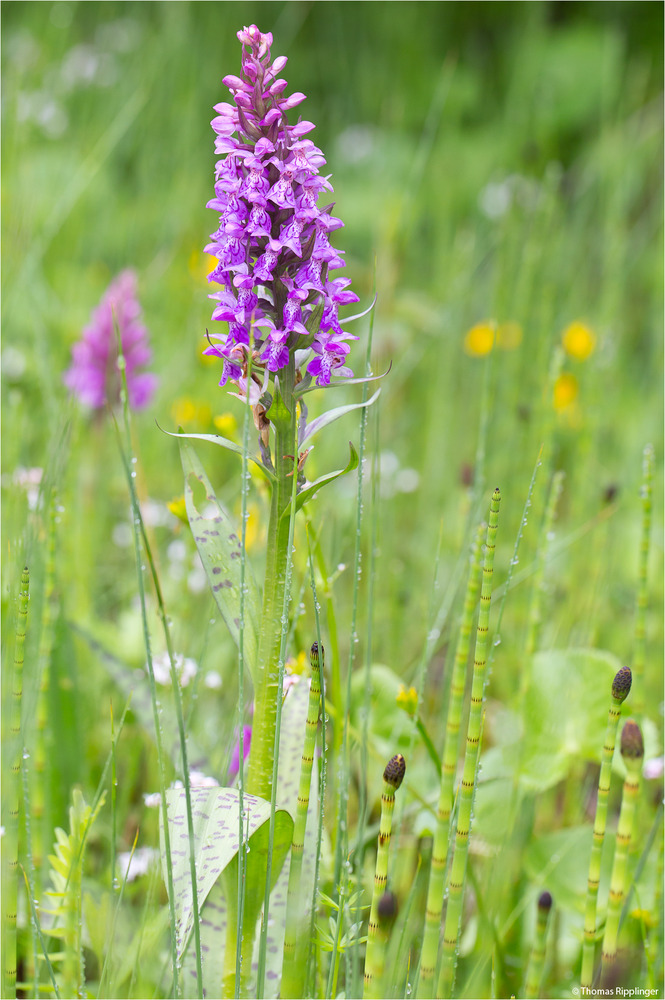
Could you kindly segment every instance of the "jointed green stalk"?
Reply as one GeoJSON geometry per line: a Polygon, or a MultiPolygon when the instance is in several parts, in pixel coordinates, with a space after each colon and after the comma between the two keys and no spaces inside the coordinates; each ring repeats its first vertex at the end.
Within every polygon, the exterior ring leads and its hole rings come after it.
{"type": "Polygon", "coordinates": [[[477,603],[481,572],[480,551],[486,526],[482,523],[478,528],[471,555],[470,570],[452,676],[444,746],[439,800],[429,879],[419,983],[417,997],[424,998],[433,996],[444,895],[445,874],[449,836],[449,827],[454,795],[454,783],[459,752],[459,737],[469,649],[474,614],[477,603]]]}
{"type": "MultiPolygon", "coordinates": [[[[564,473],[559,469],[552,477],[548,499],[543,519],[537,562],[536,572],[532,584],[532,597],[529,612],[529,626],[525,648],[527,658],[533,654],[538,647],[542,617],[543,583],[548,553],[551,544],[552,528],[556,514],[556,510],[563,486],[564,473]]],[[[525,695],[529,680],[529,671],[525,670],[522,674],[521,695],[525,695]]]]}
{"type": "Polygon", "coordinates": [[[364,1000],[378,1000],[382,995],[381,987],[385,961],[386,942],[379,914],[379,906],[387,886],[389,848],[392,830],[392,816],[394,809],[395,793],[403,781],[406,766],[403,755],[397,753],[387,764],[383,774],[384,782],[381,803],[381,813],[373,893],[369,921],[364,974],[364,1000]]]}
{"type": "Polygon", "coordinates": [[[2,839],[3,874],[2,883],[3,919],[3,998],[16,996],[17,941],[16,930],[18,873],[19,814],[21,791],[21,767],[23,751],[22,728],[22,705],[24,656],[29,600],[29,571],[27,565],[22,571],[18,604],[13,671],[10,678],[12,699],[9,735],[10,745],[8,756],[11,770],[6,780],[5,788],[8,805],[4,835],[2,839]]]}
{"type": "Polygon", "coordinates": [[[632,677],[630,668],[624,667],[616,673],[612,687],[612,696],[602,754],[592,846],[589,868],[585,912],[583,956],[580,984],[584,988],[592,986],[595,953],[597,901],[600,877],[602,849],[605,833],[612,764],[618,724],[621,713],[621,706],[631,689],[632,677]]]}
{"type": "Polygon", "coordinates": [[[47,759],[46,734],[48,719],[48,696],[50,680],[50,663],[54,631],[53,613],[54,609],[55,547],[57,499],[54,492],[51,499],[49,515],[48,540],[44,582],[44,596],[38,657],[39,667],[39,689],[36,712],[36,729],[33,767],[31,773],[31,801],[33,860],[38,886],[40,873],[42,867],[46,821],[49,817],[45,816],[47,777],[47,759]]]}
{"type": "Polygon", "coordinates": [[[471,824],[471,814],[476,782],[483,722],[483,706],[487,657],[488,634],[495,544],[501,495],[498,487],[494,492],[490,505],[477,630],[470,710],[468,722],[464,766],[459,797],[459,809],[451,869],[448,878],[448,900],[444,931],[442,964],[437,996],[450,997],[454,986],[456,958],[461,918],[471,824]]]}
{"type": "Polygon", "coordinates": [[[302,755],[298,797],[291,851],[287,904],[282,985],[281,994],[286,997],[301,997],[307,971],[307,956],[301,956],[296,960],[298,933],[302,926],[303,908],[302,904],[301,879],[305,835],[310,794],[312,768],[316,745],[321,697],[320,674],[324,659],[324,649],[315,641],[311,646],[310,659],[312,671],[304,743],[302,755]]]}
{"type": "Polygon", "coordinates": [[[642,734],[639,726],[633,720],[628,720],[624,725],[621,736],[621,752],[627,771],[624,783],[620,812],[616,835],[616,845],[610,884],[607,917],[602,948],[602,972],[605,977],[616,958],[618,933],[622,904],[626,889],[626,872],[629,846],[631,841],[637,800],[638,800],[644,751],[642,734]]]}
{"type": "Polygon", "coordinates": [[[643,482],[641,495],[643,512],[639,567],[639,575],[636,614],[633,666],[635,681],[635,712],[639,719],[642,715],[644,708],[644,677],[646,622],[646,614],[648,598],[647,576],[652,512],[652,490],[654,450],[652,445],[646,445],[643,454],[643,482]]]}
{"type": "Polygon", "coordinates": [[[552,895],[547,891],[543,891],[538,900],[536,930],[525,981],[525,1000],[535,1000],[543,995],[541,987],[546,951],[546,942],[548,922],[552,904],[552,895]]]}

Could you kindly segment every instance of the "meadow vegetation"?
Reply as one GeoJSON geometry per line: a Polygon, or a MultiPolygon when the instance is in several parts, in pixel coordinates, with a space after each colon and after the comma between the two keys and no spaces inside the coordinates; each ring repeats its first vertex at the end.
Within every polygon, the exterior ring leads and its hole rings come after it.
{"type": "Polygon", "coordinates": [[[287,996],[569,997],[583,986],[663,992],[662,5],[650,3],[392,3],[267,3],[23,3],[3,2],[2,663],[3,995],[125,997],[279,995],[283,963],[287,996]],[[271,479],[250,460],[262,454],[249,407],[220,387],[221,361],[204,352],[214,331],[206,277],[217,261],[203,252],[218,216],[205,207],[214,190],[213,105],[230,99],[221,78],[241,72],[237,30],[252,24],[274,35],[273,56],[287,55],[289,90],[308,94],[298,113],[314,123],[344,227],[331,235],[360,303],[341,312],[372,311],[354,324],[349,362],[356,376],[388,374],[371,383],[321,388],[306,395],[310,424],[332,407],[350,409],[318,434],[305,469],[308,483],[350,466],[296,511],[297,454],[281,469],[287,600],[273,640],[287,697],[277,700],[279,783],[243,760],[252,735],[254,687],[248,629],[252,588],[271,565],[271,479]],[[148,406],[127,405],[86,410],[64,385],[73,347],[112,280],[132,269],[158,383],[148,406]],[[208,516],[197,479],[244,542],[231,604],[218,603],[197,526],[208,516]],[[192,903],[190,857],[206,810],[210,845],[223,874],[207,883],[199,920],[192,903]],[[273,924],[256,931],[255,970],[248,972],[258,915],[286,858],[298,876],[275,884],[273,924]],[[167,435],[224,435],[239,452],[167,435]],[[258,798],[251,807],[237,797],[238,772],[258,798]],[[275,958],[271,928],[276,923],[287,943],[275,958]],[[244,822],[255,837],[239,851],[244,822]]]}

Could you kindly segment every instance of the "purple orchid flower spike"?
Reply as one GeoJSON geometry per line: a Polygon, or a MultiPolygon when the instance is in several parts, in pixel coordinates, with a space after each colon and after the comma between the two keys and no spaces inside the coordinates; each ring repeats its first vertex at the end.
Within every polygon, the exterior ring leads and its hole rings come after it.
{"type": "Polygon", "coordinates": [[[272,33],[262,34],[254,24],[237,33],[243,48],[241,75],[224,77],[234,102],[215,105],[216,115],[211,124],[217,136],[215,149],[222,157],[216,166],[215,196],[207,205],[220,214],[219,225],[205,250],[219,261],[208,280],[222,288],[210,297],[219,300],[211,318],[228,323],[228,333],[212,333],[208,354],[217,354],[223,364],[220,386],[229,380],[238,383],[247,373],[251,329],[253,377],[260,382],[263,370],[277,376],[298,350],[298,360],[319,385],[328,385],[332,374],[350,377],[354,374],[345,363],[352,337],[343,328],[338,317],[339,305],[359,301],[346,278],[329,278],[329,272],[344,266],[343,256],[330,245],[329,234],[344,224],[330,213],[331,205],[319,209],[316,202],[322,191],[333,191],[329,179],[320,173],[326,162],[321,150],[307,136],[315,126],[309,121],[288,124],[287,113],[306,98],[301,92],[285,96],[287,81],[279,76],[287,61],[286,56],[271,60],[272,33]]]}
{"type": "Polygon", "coordinates": [[[72,347],[72,364],[63,376],[64,383],[83,405],[93,410],[99,410],[107,404],[115,405],[120,401],[121,375],[117,365],[117,342],[116,325],[119,332],[123,351],[130,408],[137,410],[147,407],[152,400],[158,381],[154,374],[137,371],[151,360],[151,351],[148,345],[148,332],[140,320],[141,308],[137,299],[137,278],[133,271],[125,270],[112,282],[82,333],[82,338],[72,347]]]}

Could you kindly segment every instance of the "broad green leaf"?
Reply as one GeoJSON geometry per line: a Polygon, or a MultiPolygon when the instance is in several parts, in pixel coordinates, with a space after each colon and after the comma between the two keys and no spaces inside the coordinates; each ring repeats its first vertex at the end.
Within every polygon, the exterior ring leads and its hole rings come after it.
{"type": "MultiPolygon", "coordinates": [[[[244,453],[243,448],[234,442],[220,435],[177,432],[179,433],[165,431],[164,433],[179,439],[196,439],[206,441],[222,447],[243,457],[244,453]]],[[[273,472],[250,455],[247,455],[248,460],[256,466],[270,483],[276,482],[276,478],[273,472]]]]}
{"type": "MultiPolygon", "coordinates": [[[[185,441],[180,441],[181,458],[185,477],[185,500],[190,526],[215,600],[236,645],[240,646],[241,546],[239,532],[234,528],[229,515],[217,498],[200,462],[193,449],[185,441]]],[[[249,562],[245,560],[245,588],[243,653],[245,662],[255,683],[254,671],[256,666],[261,599],[249,562]]]]}
{"type": "Polygon", "coordinates": [[[363,402],[343,406],[324,412],[320,417],[316,418],[307,425],[306,432],[300,444],[301,447],[319,431],[341,417],[348,413],[358,409],[368,407],[373,404],[380,394],[382,390],[379,388],[371,398],[363,402]]]}
{"type": "MultiPolygon", "coordinates": [[[[300,510],[303,505],[317,493],[327,484],[356,469],[358,465],[359,461],[358,455],[352,443],[349,441],[350,453],[350,459],[345,469],[336,471],[328,474],[321,477],[297,495],[296,500],[296,511],[300,510]]],[[[290,516],[291,503],[289,502],[282,515],[282,519],[290,516]]]]}
{"type": "MultiPolygon", "coordinates": [[[[283,705],[277,795],[278,808],[295,815],[309,691],[309,684],[301,678],[288,688],[283,705]]],[[[220,877],[208,891],[200,916],[203,980],[207,996],[215,996],[222,979],[228,916],[224,880],[220,877]]],[[[283,948],[290,855],[285,860],[278,875],[277,854],[273,861],[273,887],[271,892],[266,962],[265,999],[276,998],[279,992],[283,948]]],[[[316,845],[316,826],[318,814],[316,768],[313,768],[310,804],[303,859],[303,885],[305,889],[305,912],[309,911],[313,892],[316,845]]],[[[185,997],[196,997],[196,964],[193,952],[193,936],[190,932],[183,965],[183,988],[185,997]]],[[[264,896],[265,862],[257,877],[254,869],[248,872],[247,890],[262,907],[264,896]]],[[[233,842],[237,842],[238,825],[237,808],[234,814],[233,842]]],[[[256,860],[257,852],[251,842],[247,862],[256,860]]],[[[256,972],[258,950],[256,950],[252,969],[256,972]]],[[[191,883],[187,860],[187,877],[189,881],[191,902],[191,883]]],[[[257,912],[247,914],[247,919],[255,919],[257,912]]],[[[231,875],[238,875],[236,866],[231,875]]],[[[234,861],[238,857],[236,845],[234,861]]],[[[226,789],[236,794],[235,789],[226,789]]],[[[199,866],[197,853],[197,874],[199,866]]]]}
{"type": "MultiPolygon", "coordinates": [[[[239,845],[239,793],[235,788],[191,788],[192,815],[194,830],[194,848],[196,863],[198,904],[202,910],[213,887],[229,864],[237,857],[239,845]]],[[[185,789],[168,789],[167,794],[167,807],[171,847],[178,956],[182,956],[190,939],[194,921],[185,789]]],[[[266,867],[266,833],[263,829],[270,818],[270,803],[255,796],[244,795],[245,827],[249,848],[247,856],[247,892],[249,898],[262,890],[266,867]]],[[[273,847],[273,873],[276,880],[291,842],[293,823],[286,810],[278,810],[275,819],[275,837],[273,847]]],[[[161,845],[163,877],[166,883],[166,868],[162,830],[161,845]]]]}
{"type": "MultiPolygon", "coordinates": [[[[531,791],[542,791],[565,778],[572,764],[581,761],[600,761],[604,740],[613,678],[622,665],[610,652],[588,649],[571,649],[540,652],[532,658],[530,681],[526,696],[518,707],[522,724],[504,728],[500,742],[483,756],[483,778],[511,777],[517,773],[522,787],[531,791]]],[[[623,717],[629,715],[624,705],[623,717]]]]}
{"type": "MultiPolygon", "coordinates": [[[[539,889],[546,888],[552,893],[557,908],[563,908],[583,913],[586,895],[589,862],[592,839],[592,825],[588,825],[556,831],[533,839],[526,850],[524,857],[524,869],[529,878],[539,889]]],[[[601,882],[604,887],[609,883],[613,851],[603,851],[601,870],[601,882]]],[[[605,892],[599,895],[599,902],[604,906],[605,892]]]]}

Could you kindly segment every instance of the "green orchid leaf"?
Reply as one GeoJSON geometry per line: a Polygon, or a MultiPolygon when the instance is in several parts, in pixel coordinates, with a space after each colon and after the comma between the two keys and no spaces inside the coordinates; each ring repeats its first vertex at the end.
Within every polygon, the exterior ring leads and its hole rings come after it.
{"type": "MultiPolygon", "coordinates": [[[[240,646],[241,580],[241,549],[240,532],[236,530],[227,512],[218,500],[201,464],[192,447],[181,439],[180,446],[182,463],[185,476],[185,501],[190,526],[214,597],[230,633],[238,647],[240,646]]],[[[256,681],[254,674],[257,657],[259,624],[261,603],[260,594],[252,572],[250,562],[246,559],[244,582],[245,590],[244,615],[243,655],[255,685],[256,681]]]]}
{"type": "Polygon", "coordinates": [[[385,377],[390,371],[392,366],[392,361],[387,370],[383,373],[377,375],[346,379],[337,381],[332,381],[326,385],[311,384],[311,380],[309,376],[302,380],[295,388],[293,394],[297,398],[309,392],[317,390],[326,390],[337,387],[355,384],[362,384],[381,379],[385,377]]]}
{"type": "MultiPolygon", "coordinates": [[[[318,479],[313,483],[299,493],[296,498],[296,511],[300,510],[304,504],[314,496],[322,488],[329,483],[356,469],[359,463],[358,455],[352,443],[349,441],[350,453],[350,459],[345,469],[336,471],[323,476],[318,479]]],[[[290,516],[291,502],[286,507],[282,515],[282,519],[286,519],[290,516]]]]}
{"type": "MultiPolygon", "coordinates": [[[[242,447],[234,442],[220,435],[196,433],[172,432],[164,431],[167,435],[180,439],[196,439],[206,441],[222,447],[237,454],[242,458],[244,453],[242,447]]],[[[247,459],[254,464],[271,484],[275,482],[276,478],[273,472],[260,462],[248,454],[247,459]]]]}
{"type": "Polygon", "coordinates": [[[379,396],[381,392],[381,388],[379,388],[370,399],[363,402],[342,406],[326,412],[319,417],[315,419],[307,426],[305,434],[299,446],[304,446],[306,442],[312,438],[319,431],[344,415],[355,410],[371,406],[379,396]]]}

